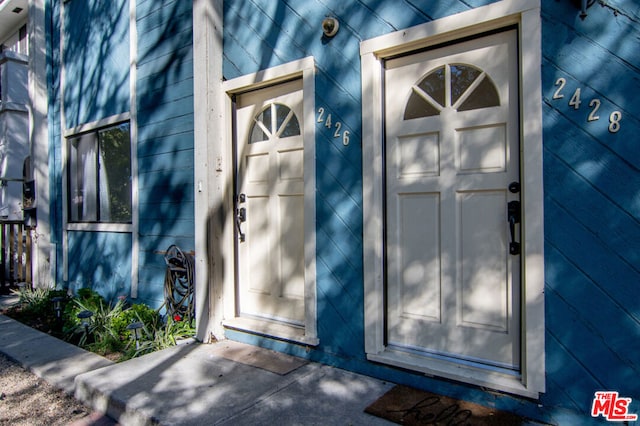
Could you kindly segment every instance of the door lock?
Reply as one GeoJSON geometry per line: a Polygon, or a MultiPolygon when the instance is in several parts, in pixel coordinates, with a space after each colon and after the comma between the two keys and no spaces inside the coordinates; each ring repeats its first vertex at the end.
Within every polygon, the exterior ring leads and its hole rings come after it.
{"type": "Polygon", "coordinates": [[[512,201],[508,203],[507,216],[507,220],[509,223],[509,227],[511,239],[509,246],[509,253],[512,255],[519,255],[521,251],[520,247],[520,243],[515,241],[515,224],[520,223],[521,219],[521,206],[519,201],[512,201]]]}

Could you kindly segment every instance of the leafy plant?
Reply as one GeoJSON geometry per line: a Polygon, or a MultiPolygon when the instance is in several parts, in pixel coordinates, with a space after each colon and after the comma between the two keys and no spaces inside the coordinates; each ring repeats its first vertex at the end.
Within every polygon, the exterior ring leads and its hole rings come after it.
{"type": "MultiPolygon", "coordinates": [[[[100,349],[100,352],[115,351],[120,350],[122,346],[119,334],[114,325],[114,319],[118,317],[123,311],[124,301],[120,300],[112,306],[101,299],[97,301],[97,306],[93,304],[93,299],[75,300],[79,312],[86,311],[90,311],[94,314],[85,320],[87,326],[85,327],[80,319],[77,319],[80,323],[82,335],[79,342],[80,346],[86,346],[89,348],[100,349]],[[89,339],[93,340],[93,346],[86,344],[89,339]]],[[[76,324],[76,332],[78,327],[76,324]]]]}
{"type": "Polygon", "coordinates": [[[67,324],[69,328],[74,328],[82,322],[77,317],[78,313],[84,310],[88,310],[94,312],[98,310],[102,306],[106,304],[105,299],[98,293],[88,288],[82,288],[77,291],[77,295],[73,298],[74,302],[67,305],[64,312],[64,318],[65,324],[67,324]]]}
{"type": "Polygon", "coordinates": [[[174,346],[179,339],[191,337],[195,334],[194,322],[169,316],[164,323],[158,311],[144,304],[135,304],[128,306],[124,298],[120,298],[115,304],[108,303],[99,293],[87,288],[78,290],[76,297],[70,297],[65,290],[43,289],[17,289],[14,294],[18,295],[20,303],[9,311],[10,316],[42,331],[48,332],[103,356],[117,357],[116,361],[121,361],[148,353],[174,346]],[[137,344],[128,326],[136,321],[142,323],[137,344]],[[83,311],[90,311],[92,316],[82,319],[78,318],[78,314],[83,311]],[[54,297],[59,297],[58,303],[54,303],[54,297]],[[56,304],[61,311],[56,312],[56,304]]]}
{"type": "Polygon", "coordinates": [[[24,289],[12,290],[13,294],[18,296],[20,302],[9,311],[9,315],[25,323],[36,324],[38,328],[45,332],[58,332],[61,325],[54,307],[53,299],[60,296],[60,306],[62,307],[70,300],[64,290],[56,290],[48,288],[22,288],[24,289]]]}
{"type": "Polygon", "coordinates": [[[141,343],[134,356],[138,356],[156,351],[165,349],[176,345],[176,340],[195,336],[195,328],[192,321],[177,321],[168,316],[166,323],[155,330],[151,330],[146,327],[143,327],[145,339],[141,343]]]}
{"type": "Polygon", "coordinates": [[[130,308],[123,310],[113,321],[113,326],[116,332],[125,340],[131,339],[131,331],[127,327],[131,324],[138,321],[143,323],[143,325],[150,329],[156,329],[160,320],[159,315],[157,311],[144,304],[133,304],[130,308]]]}
{"type": "Polygon", "coordinates": [[[41,306],[46,300],[48,296],[50,289],[46,288],[37,288],[33,289],[25,287],[26,288],[20,288],[16,290],[11,290],[11,293],[18,296],[19,302],[23,307],[34,308],[41,306]]]}

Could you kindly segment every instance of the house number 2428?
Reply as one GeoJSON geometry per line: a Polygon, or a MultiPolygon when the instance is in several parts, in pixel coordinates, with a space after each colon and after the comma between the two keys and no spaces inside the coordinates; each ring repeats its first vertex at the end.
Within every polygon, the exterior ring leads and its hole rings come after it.
{"type": "Polygon", "coordinates": [[[333,135],[334,138],[342,138],[343,145],[348,146],[350,139],[350,132],[347,130],[341,131],[342,127],[342,122],[338,121],[334,123],[332,121],[332,116],[329,112],[325,118],[325,110],[323,107],[319,107],[318,110],[317,123],[323,123],[324,121],[324,126],[328,129],[334,130],[333,135]]]}
{"type": "MultiPolygon", "coordinates": [[[[591,110],[587,117],[587,121],[590,122],[596,121],[600,119],[598,113],[602,102],[597,97],[590,100],[588,105],[591,110]]],[[[622,112],[615,110],[609,116],[609,123],[608,130],[612,133],[617,133],[620,129],[620,122],[622,118],[622,112]]],[[[579,110],[582,104],[581,93],[581,88],[578,86],[569,100],[568,105],[576,110],[579,110]]],[[[566,79],[561,77],[556,80],[555,85],[557,87],[552,98],[554,100],[564,99],[563,91],[566,84],[566,79]]]]}

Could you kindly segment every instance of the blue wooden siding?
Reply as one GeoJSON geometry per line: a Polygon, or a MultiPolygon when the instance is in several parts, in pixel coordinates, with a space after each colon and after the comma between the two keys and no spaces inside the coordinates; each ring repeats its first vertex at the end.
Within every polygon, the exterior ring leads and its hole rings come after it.
{"type": "Polygon", "coordinates": [[[634,399],[634,413],[640,410],[640,385],[635,378],[640,372],[640,302],[638,287],[640,280],[640,203],[640,150],[638,144],[640,101],[634,94],[640,90],[639,5],[633,1],[618,0],[592,6],[585,21],[576,17],[574,5],[569,2],[545,1],[543,11],[543,63],[544,145],[547,350],[547,379],[549,390],[542,400],[550,405],[572,407],[586,416],[596,390],[615,390],[634,399]],[[600,120],[588,122],[589,103],[594,97],[601,101],[600,120]],[[616,133],[608,132],[609,115],[616,110],[621,112],[620,130],[616,133]],[[567,80],[563,99],[553,99],[558,77],[567,80]],[[581,89],[582,106],[577,110],[567,104],[577,88],[581,89]]]}
{"type": "MultiPolygon", "coordinates": [[[[307,353],[302,347],[230,331],[228,336],[374,376],[502,408],[559,424],[575,424],[575,414],[581,416],[580,424],[601,423],[587,415],[595,390],[615,390],[635,400],[631,411],[640,413],[640,301],[638,290],[640,275],[640,154],[637,141],[640,126],[640,62],[640,7],[635,0],[611,0],[593,5],[586,20],[579,19],[575,1],[543,0],[542,20],[545,212],[546,392],[539,401],[491,394],[481,390],[367,362],[364,353],[362,234],[361,95],[359,41],[495,2],[491,0],[412,1],[406,0],[246,0],[224,2],[224,77],[228,79],[312,55],[317,64],[315,104],[351,133],[348,147],[321,123],[316,123],[318,329],[321,345],[307,353]],[[333,40],[322,39],[320,21],[327,15],[336,15],[342,27],[333,40]],[[587,122],[590,99],[600,99],[599,121],[587,122]],[[620,132],[608,131],[610,113],[621,111],[620,132]],[[553,100],[557,78],[565,78],[564,99],[553,100]],[[583,103],[577,111],[567,103],[579,86],[583,103]]],[[[139,300],[156,306],[161,303],[165,266],[160,251],[175,243],[186,251],[194,249],[192,1],[137,0],[138,57],[137,80],[139,211],[139,300]]],[[[105,291],[120,295],[122,270],[117,267],[118,250],[126,256],[129,251],[125,235],[72,233],[69,242],[71,283],[106,283],[105,291]],[[91,263],[92,257],[108,259],[108,267],[91,263]]],[[[48,2],[51,35],[49,76],[52,197],[52,228],[61,264],[61,178],[59,1],[48,2]]],[[[81,99],[68,113],[67,121],[78,124],[127,110],[128,84],[117,66],[107,74],[117,84],[95,86],[99,79],[83,79],[64,93],[70,100],[80,93],[95,93],[95,99],[81,99]]],[[[70,68],[91,75],[96,64],[68,58],[70,68]]],[[[99,49],[95,39],[76,29],[87,45],[99,49]]]]}
{"type": "Polygon", "coordinates": [[[129,111],[129,13],[129,0],[119,0],[106,2],[69,2],[65,4],[65,35],[63,39],[65,72],[66,78],[64,84],[65,91],[64,96],[66,127],[71,128],[109,116],[129,111]]]}
{"type": "Polygon", "coordinates": [[[69,281],[63,282],[63,254],[62,189],[66,183],[62,180],[61,92],[61,62],[65,62],[65,116],[67,128],[130,111],[129,28],[129,1],[136,1],[137,58],[136,83],[138,137],[136,141],[138,160],[137,176],[139,185],[137,209],[139,216],[139,234],[138,301],[157,307],[162,304],[165,266],[161,253],[171,244],[176,244],[186,251],[194,250],[193,167],[193,71],[192,48],[192,4],[186,1],[131,0],[66,2],[65,43],[64,58],[60,57],[59,44],[61,24],[60,19],[61,0],[47,1],[49,48],[49,116],[51,148],[50,163],[52,204],[51,209],[52,241],[57,244],[56,282],[74,289],[89,285],[109,298],[129,293],[131,284],[131,249],[132,235],[128,233],[91,233],[71,232],[68,239],[69,281]]]}
{"type": "Polygon", "coordinates": [[[575,2],[543,0],[543,66],[545,222],[546,259],[547,391],[540,399],[541,406],[523,399],[508,397],[498,398],[461,385],[450,384],[367,363],[363,352],[362,213],[360,56],[359,41],[487,4],[493,1],[341,1],[321,0],[287,1],[248,0],[224,3],[224,76],[228,79],[310,55],[314,57],[317,67],[315,103],[351,132],[351,144],[346,147],[321,123],[316,123],[317,181],[317,274],[319,347],[308,354],[294,346],[233,332],[231,337],[392,380],[467,398],[561,424],[580,415],[582,424],[599,423],[588,415],[595,390],[615,390],[634,399],[635,412],[640,411],[640,386],[635,379],[640,371],[640,299],[638,295],[640,243],[640,184],[638,143],[640,99],[632,94],[640,91],[639,6],[631,0],[610,1],[590,7],[587,19],[581,21],[575,2]],[[321,38],[320,21],[328,14],[340,20],[340,31],[331,41],[321,38]],[[586,122],[591,98],[601,99],[600,121],[586,122]],[[619,133],[608,132],[609,114],[616,109],[623,114],[619,133]],[[560,76],[567,80],[563,102],[551,100],[560,76]],[[567,105],[576,88],[581,87],[583,103],[578,111],[567,105]]]}
{"type": "Polygon", "coordinates": [[[139,237],[138,301],[157,307],[162,304],[165,267],[163,256],[159,252],[166,250],[172,244],[176,244],[185,251],[194,250],[194,214],[193,87],[192,26],[192,2],[179,0],[171,1],[146,0],[137,2],[138,62],[137,73],[138,131],[139,237]]]}
{"type": "Polygon", "coordinates": [[[62,198],[62,188],[67,184],[63,180],[63,134],[64,130],[130,111],[129,56],[129,0],[119,0],[111,2],[65,2],[64,26],[65,34],[61,35],[62,22],[60,16],[61,5],[59,1],[46,2],[48,28],[47,32],[50,42],[48,46],[49,127],[50,147],[51,240],[55,245],[57,265],[53,265],[56,284],[73,289],[91,286],[109,299],[131,292],[131,234],[97,232],[69,232],[67,241],[68,281],[64,281],[64,229],[62,211],[67,201],[62,198]],[[62,125],[62,100],[64,100],[64,129],[62,125]],[[63,64],[66,78],[61,82],[63,64]],[[61,39],[65,48],[61,55],[60,46],[61,39]]]}
{"type": "MultiPolygon", "coordinates": [[[[45,13],[46,31],[48,42],[46,47],[47,63],[47,80],[48,106],[47,110],[48,132],[48,147],[49,157],[48,168],[49,172],[50,216],[51,242],[54,246],[55,256],[62,259],[61,242],[62,230],[60,225],[62,218],[62,200],[61,196],[62,185],[61,147],[60,138],[61,134],[60,113],[60,52],[59,48],[61,36],[60,31],[60,23],[57,18],[60,14],[60,4],[56,2],[45,2],[45,13]]],[[[52,275],[56,283],[61,281],[61,268],[59,269],[57,264],[52,264],[54,269],[52,275]]]]}
{"type": "Polygon", "coordinates": [[[98,292],[109,301],[116,302],[119,296],[128,297],[130,293],[131,257],[127,255],[131,249],[131,233],[79,232],[69,232],[69,288],[74,292],[81,288],[91,288],[98,292]]]}

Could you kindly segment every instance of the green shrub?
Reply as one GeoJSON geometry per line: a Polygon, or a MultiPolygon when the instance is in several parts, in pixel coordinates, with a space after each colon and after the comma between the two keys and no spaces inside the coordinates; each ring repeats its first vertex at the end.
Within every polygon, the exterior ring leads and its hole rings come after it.
{"type": "Polygon", "coordinates": [[[143,327],[143,338],[138,349],[133,356],[138,356],[156,351],[165,349],[176,345],[176,340],[192,337],[195,335],[195,329],[193,321],[176,321],[169,316],[166,323],[154,330],[143,327]]]}
{"type": "Polygon", "coordinates": [[[19,297],[19,303],[14,307],[9,310],[8,315],[19,321],[35,326],[42,331],[57,334],[61,326],[61,321],[58,320],[52,299],[55,297],[62,297],[61,306],[64,310],[64,304],[68,303],[69,298],[64,290],[55,290],[48,288],[22,288],[11,292],[19,297]]]}
{"type": "Polygon", "coordinates": [[[22,289],[13,292],[19,296],[20,304],[9,312],[10,316],[42,331],[48,332],[96,353],[109,356],[119,353],[119,361],[174,346],[177,340],[194,336],[195,332],[193,321],[184,320],[180,321],[170,317],[163,323],[158,311],[143,304],[134,304],[128,307],[123,297],[113,305],[107,302],[100,294],[89,288],[79,289],[75,297],[70,297],[65,290],[41,289],[22,289]],[[142,322],[138,345],[127,327],[134,322],[142,322]],[[61,318],[57,317],[53,301],[53,297],[61,297],[61,318]],[[84,310],[93,312],[89,318],[80,319],[76,316],[84,310]]]}
{"type": "Polygon", "coordinates": [[[75,333],[82,322],[77,316],[81,311],[86,310],[93,312],[97,312],[103,310],[108,306],[106,301],[100,294],[89,288],[82,288],[77,291],[77,295],[72,299],[72,303],[68,303],[65,308],[63,316],[64,328],[64,332],[70,337],[75,333]]]}
{"type": "Polygon", "coordinates": [[[143,325],[149,329],[156,329],[160,320],[158,312],[146,305],[142,304],[134,304],[129,308],[122,311],[113,321],[113,327],[122,340],[131,340],[131,331],[126,328],[131,324],[140,321],[143,325]]]}

